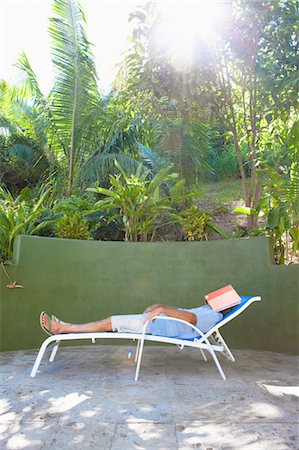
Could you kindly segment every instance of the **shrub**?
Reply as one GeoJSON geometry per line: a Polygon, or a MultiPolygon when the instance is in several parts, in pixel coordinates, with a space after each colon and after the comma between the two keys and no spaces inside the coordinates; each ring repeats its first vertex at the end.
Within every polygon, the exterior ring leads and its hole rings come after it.
{"type": "Polygon", "coordinates": [[[178,174],[171,173],[172,165],[159,171],[152,180],[150,177],[150,171],[143,171],[142,163],[138,168],[135,174],[128,176],[126,174],[117,162],[115,162],[120,174],[114,176],[110,175],[110,180],[111,186],[109,190],[101,187],[87,189],[90,191],[104,195],[105,198],[97,202],[95,207],[102,211],[107,211],[109,216],[109,222],[121,219],[126,241],[146,241],[154,238],[158,229],[172,223],[177,222],[181,219],[176,213],[176,207],[186,199],[198,194],[194,193],[183,194],[185,180],[176,181],[178,174]]]}
{"type": "Polygon", "coordinates": [[[181,222],[182,227],[187,240],[191,241],[198,240],[207,240],[209,233],[215,232],[223,237],[227,237],[227,233],[219,227],[211,223],[212,216],[205,212],[199,210],[197,206],[193,205],[190,207],[182,213],[181,212],[182,217],[181,222]]]}
{"type": "Polygon", "coordinates": [[[86,220],[82,218],[80,214],[74,213],[72,216],[64,215],[57,221],[56,226],[56,232],[57,236],[61,238],[75,239],[88,240],[92,238],[88,229],[88,224],[86,220]]]}
{"type": "Polygon", "coordinates": [[[0,259],[4,261],[12,258],[13,245],[15,237],[20,234],[37,234],[43,227],[47,225],[47,221],[39,221],[41,215],[45,210],[43,204],[50,191],[45,191],[38,200],[31,197],[31,192],[29,188],[24,188],[18,196],[15,199],[10,192],[0,187],[0,259]]]}

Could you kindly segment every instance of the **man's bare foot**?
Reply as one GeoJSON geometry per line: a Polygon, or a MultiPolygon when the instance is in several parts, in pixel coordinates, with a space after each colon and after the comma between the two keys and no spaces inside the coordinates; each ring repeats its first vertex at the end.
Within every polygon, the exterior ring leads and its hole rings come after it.
{"type": "Polygon", "coordinates": [[[63,325],[62,324],[60,325],[57,321],[52,319],[44,312],[41,315],[41,325],[44,330],[45,331],[49,333],[47,334],[58,334],[62,332],[63,325]]]}

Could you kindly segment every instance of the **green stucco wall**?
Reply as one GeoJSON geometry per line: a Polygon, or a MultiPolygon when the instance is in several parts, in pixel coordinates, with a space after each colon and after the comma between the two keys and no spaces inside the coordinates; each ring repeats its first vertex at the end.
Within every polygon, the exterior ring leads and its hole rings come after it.
{"type": "Polygon", "coordinates": [[[184,307],[192,307],[203,303],[203,295],[226,284],[232,283],[241,295],[262,295],[262,302],[253,304],[246,312],[222,330],[231,348],[244,348],[293,353],[298,353],[299,293],[299,265],[273,266],[269,239],[258,238],[202,242],[140,243],[81,241],[25,236],[19,236],[15,242],[14,266],[5,266],[12,279],[23,285],[24,289],[6,289],[8,281],[2,269],[0,275],[1,351],[31,348],[37,348],[45,337],[38,323],[40,311],[45,310],[71,322],[90,321],[114,314],[142,312],[147,305],[157,302],[184,307]]]}

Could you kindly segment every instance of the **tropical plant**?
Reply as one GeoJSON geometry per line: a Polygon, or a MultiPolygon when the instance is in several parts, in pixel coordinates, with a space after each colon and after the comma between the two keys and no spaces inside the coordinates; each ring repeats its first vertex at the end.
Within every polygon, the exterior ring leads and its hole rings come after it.
{"type": "Polygon", "coordinates": [[[298,167],[294,168],[287,174],[280,174],[272,168],[267,167],[263,172],[267,175],[267,183],[264,184],[263,194],[256,208],[236,208],[233,212],[241,213],[253,216],[256,218],[261,217],[264,219],[264,223],[258,228],[259,233],[274,237],[274,254],[276,259],[279,264],[292,261],[290,255],[298,253],[299,247],[299,172],[298,167]]]}
{"type": "Polygon", "coordinates": [[[38,220],[43,212],[45,211],[43,204],[50,192],[49,190],[43,192],[39,199],[32,198],[30,189],[25,187],[15,199],[10,192],[0,187],[0,258],[3,262],[12,258],[13,245],[15,237],[20,234],[37,234],[43,227],[47,225],[47,222],[38,220]]]}
{"type": "Polygon", "coordinates": [[[75,212],[72,216],[67,215],[63,215],[56,223],[56,235],[61,238],[74,239],[86,240],[90,240],[91,236],[90,232],[88,228],[88,222],[84,219],[83,219],[81,215],[75,212]]]}
{"type": "Polygon", "coordinates": [[[287,155],[285,166],[280,166],[279,171],[271,167],[265,167],[262,171],[264,181],[263,194],[258,203],[256,208],[238,208],[233,212],[239,212],[256,217],[262,216],[264,219],[264,223],[259,229],[261,233],[271,235],[274,239],[274,251],[277,262],[281,264],[291,260],[290,254],[294,254],[298,253],[299,247],[299,123],[297,120],[293,125],[286,139],[287,155]]]}
{"type": "Polygon", "coordinates": [[[297,166],[297,170],[290,170],[289,177],[284,174],[280,174],[268,168],[269,176],[269,181],[265,188],[265,192],[262,203],[259,209],[263,208],[266,213],[267,221],[267,226],[274,238],[275,245],[274,249],[279,263],[282,264],[289,260],[290,251],[296,253],[299,249],[299,171],[297,166]]]}
{"type": "Polygon", "coordinates": [[[196,205],[192,205],[187,209],[180,213],[182,217],[181,222],[182,228],[184,232],[185,236],[188,241],[207,240],[209,234],[214,233],[221,235],[223,237],[228,237],[228,234],[222,229],[211,222],[212,217],[213,216],[203,211],[200,211],[196,205]]]}
{"type": "Polygon", "coordinates": [[[92,210],[94,202],[90,194],[88,198],[85,194],[85,196],[79,196],[71,195],[73,196],[60,198],[53,206],[53,211],[61,215],[66,215],[71,216],[76,213],[77,213],[84,217],[92,210]]]}
{"type": "Polygon", "coordinates": [[[126,241],[144,241],[153,240],[158,229],[171,223],[177,222],[181,219],[176,213],[176,206],[189,198],[194,197],[196,193],[183,194],[185,180],[177,180],[179,174],[171,172],[172,165],[161,170],[151,179],[149,170],[143,171],[142,163],[138,167],[136,172],[128,177],[116,160],[115,164],[120,173],[117,175],[110,175],[110,180],[111,186],[109,190],[101,187],[88,189],[89,191],[99,193],[106,197],[98,201],[94,206],[103,211],[111,212],[110,221],[121,218],[124,228],[126,241]]]}
{"type": "Polygon", "coordinates": [[[31,100],[28,89],[25,88],[9,86],[6,82],[0,82],[0,119],[1,135],[0,146],[1,160],[0,164],[1,182],[6,184],[13,191],[22,189],[25,186],[31,186],[35,184],[39,178],[49,166],[49,162],[47,150],[47,139],[45,122],[35,105],[31,100]]]}

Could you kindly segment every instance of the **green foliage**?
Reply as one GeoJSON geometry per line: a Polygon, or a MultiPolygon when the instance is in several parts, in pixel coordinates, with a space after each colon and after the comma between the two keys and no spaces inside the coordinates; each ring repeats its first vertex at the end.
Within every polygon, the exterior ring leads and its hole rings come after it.
{"type": "Polygon", "coordinates": [[[78,213],[74,213],[72,216],[64,215],[57,221],[56,226],[56,233],[58,237],[63,238],[73,239],[90,240],[91,236],[88,228],[88,224],[86,220],[82,218],[82,216],[78,213]]]}
{"type": "Polygon", "coordinates": [[[234,147],[231,145],[227,145],[215,150],[214,148],[210,148],[206,156],[206,161],[211,169],[210,171],[206,171],[204,174],[205,179],[212,179],[216,181],[237,178],[239,177],[238,163],[236,153],[234,147]]]}
{"type": "Polygon", "coordinates": [[[274,251],[276,259],[279,264],[284,264],[288,258],[290,250],[295,253],[299,251],[299,173],[298,168],[294,165],[293,170],[287,174],[281,174],[269,167],[263,170],[264,175],[267,181],[264,185],[264,193],[255,209],[246,207],[240,208],[236,208],[233,212],[264,218],[264,224],[255,230],[255,234],[260,234],[272,236],[274,240],[274,251]]]}
{"type": "Polygon", "coordinates": [[[104,195],[106,197],[95,204],[95,208],[112,213],[109,220],[122,219],[126,241],[146,241],[150,238],[153,241],[157,229],[169,224],[179,221],[180,217],[176,213],[176,206],[180,204],[187,199],[195,196],[197,193],[190,193],[184,194],[184,190],[185,180],[180,180],[176,181],[179,176],[175,173],[171,173],[172,165],[169,166],[159,171],[154,178],[150,179],[150,171],[143,171],[142,164],[138,167],[136,173],[128,176],[117,162],[115,163],[120,173],[114,176],[110,174],[110,180],[111,186],[109,190],[101,187],[87,189],[90,191],[104,195]]]}
{"type": "Polygon", "coordinates": [[[74,177],[77,165],[80,160],[81,152],[85,147],[84,142],[88,134],[91,140],[91,130],[96,124],[95,117],[98,117],[99,97],[97,86],[97,78],[95,66],[89,43],[86,36],[84,28],[85,17],[78,1],[74,0],[56,0],[53,5],[55,17],[51,18],[49,31],[52,42],[52,51],[53,61],[56,71],[56,79],[51,95],[52,104],[51,108],[56,129],[63,144],[64,151],[68,159],[68,195],[72,190],[74,177]]]}
{"type": "Polygon", "coordinates": [[[228,237],[227,233],[219,227],[211,223],[212,216],[204,211],[200,211],[196,205],[193,205],[181,213],[182,218],[181,220],[181,224],[187,240],[192,241],[203,240],[207,240],[209,234],[214,232],[224,237],[228,237]]]}
{"type": "Polygon", "coordinates": [[[16,236],[20,234],[37,234],[43,227],[48,224],[44,221],[40,222],[38,220],[45,209],[43,205],[45,200],[49,194],[49,191],[45,191],[38,200],[31,197],[31,192],[29,188],[24,188],[16,198],[13,197],[10,192],[0,187],[0,259],[3,261],[8,260],[12,258],[13,243],[16,236]]]}
{"type": "Polygon", "coordinates": [[[56,202],[53,208],[55,212],[66,215],[70,216],[76,213],[83,217],[87,215],[91,211],[93,207],[93,201],[90,197],[78,196],[73,195],[71,196],[62,198],[56,202]]]}
{"type": "Polygon", "coordinates": [[[19,191],[26,186],[33,186],[38,180],[47,168],[49,164],[48,157],[46,150],[46,127],[44,121],[32,101],[30,102],[27,96],[28,92],[22,88],[10,86],[4,82],[0,82],[0,159],[0,181],[6,185],[11,192],[19,191]]]}
{"type": "Polygon", "coordinates": [[[174,163],[174,169],[178,172],[180,177],[188,180],[189,186],[197,182],[201,173],[210,172],[210,167],[205,161],[205,157],[209,144],[208,127],[199,122],[186,123],[181,120],[177,119],[175,120],[167,120],[162,125],[162,134],[158,146],[161,155],[166,155],[170,161],[174,163]]]}
{"type": "MultiPolygon", "coordinates": [[[[298,31],[298,6],[296,0],[251,1],[243,0],[232,2],[230,13],[209,44],[200,40],[193,43],[196,50],[184,70],[167,46],[162,45],[164,17],[159,16],[159,6],[152,2],[137,8],[130,18],[135,24],[131,43],[120,69],[113,91],[106,97],[101,97],[97,87],[97,78],[91,47],[85,32],[85,19],[79,0],[55,0],[49,29],[56,78],[50,94],[45,96],[40,89],[37,78],[26,55],[22,53],[16,65],[26,73],[26,80],[18,88],[0,80],[0,184],[4,183],[15,196],[24,186],[51,185],[52,196],[46,198],[49,209],[33,220],[33,224],[48,223],[37,232],[54,235],[54,223],[65,216],[87,221],[91,236],[108,236],[113,240],[112,225],[117,237],[122,227],[127,240],[141,240],[154,239],[158,228],[179,220],[178,203],[172,197],[174,187],[183,196],[184,182],[177,179],[184,178],[188,186],[199,185],[202,179],[211,180],[231,179],[241,175],[243,194],[251,227],[263,212],[267,225],[246,234],[263,233],[273,235],[278,247],[279,259],[283,261],[290,241],[294,249],[298,247],[297,209],[299,160],[298,147],[299,124],[295,122],[298,105],[297,37],[298,31]],[[93,208],[92,201],[70,194],[84,192],[86,186],[109,187],[109,181],[112,187],[102,192],[101,211],[89,213],[93,208]],[[170,163],[179,177],[170,177],[170,163]],[[140,161],[149,172],[139,168],[140,161]],[[160,185],[156,177],[163,173],[160,185]]],[[[208,218],[191,210],[189,220],[194,220],[194,236],[208,218]]],[[[209,185],[208,201],[214,202],[213,186],[209,185]]],[[[221,202],[228,195],[222,189],[221,202]]],[[[235,186],[236,179],[229,184],[235,186]]]]}
{"type": "MultiPolygon", "coordinates": [[[[41,216],[41,220],[47,222],[47,226],[43,227],[39,234],[45,236],[57,236],[57,224],[59,223],[58,229],[66,230],[71,229],[70,233],[72,234],[72,227],[73,225],[75,230],[77,224],[80,225],[78,218],[80,218],[82,223],[86,224],[89,233],[91,234],[97,227],[99,218],[93,213],[92,213],[94,202],[90,197],[72,195],[71,197],[64,197],[52,202],[50,206],[41,216]],[[68,224],[66,218],[70,218],[70,223],[68,224]]],[[[63,237],[62,235],[58,237],[63,237]]]]}
{"type": "Polygon", "coordinates": [[[42,93],[35,74],[26,55],[22,53],[17,63],[18,67],[26,73],[26,79],[21,90],[10,90],[4,87],[7,92],[3,101],[5,126],[19,138],[16,143],[25,144],[33,149],[39,155],[46,155],[50,164],[59,165],[61,170],[68,179],[68,195],[72,190],[75,177],[78,169],[90,155],[96,146],[98,132],[102,118],[102,111],[99,93],[97,87],[97,77],[92,54],[84,29],[85,19],[78,0],[54,0],[53,5],[53,16],[50,20],[49,34],[51,38],[53,61],[56,76],[54,86],[49,95],[45,97],[42,93]]]}
{"type": "Polygon", "coordinates": [[[259,208],[264,210],[267,218],[267,226],[271,235],[275,238],[275,251],[280,264],[284,264],[289,251],[289,237],[291,241],[291,248],[293,252],[298,251],[299,247],[299,171],[291,172],[289,178],[286,178],[282,175],[271,170],[269,174],[269,182],[265,187],[265,193],[259,208]]]}
{"type": "Polygon", "coordinates": [[[5,179],[6,175],[10,170],[10,162],[9,147],[9,143],[8,143],[6,138],[5,137],[0,135],[0,182],[1,184],[5,182],[6,181],[5,179]]]}

